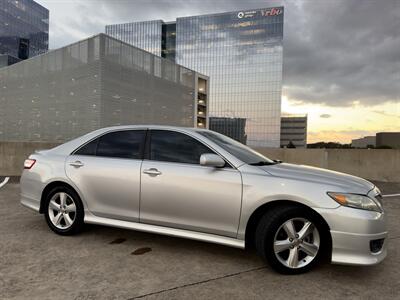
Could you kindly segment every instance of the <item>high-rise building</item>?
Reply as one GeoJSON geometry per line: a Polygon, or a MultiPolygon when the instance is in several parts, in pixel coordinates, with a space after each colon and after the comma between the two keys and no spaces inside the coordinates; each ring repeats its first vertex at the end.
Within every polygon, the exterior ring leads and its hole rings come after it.
{"type": "Polygon", "coordinates": [[[4,65],[9,65],[19,61],[25,59],[44,53],[48,51],[49,12],[47,9],[32,0],[0,0],[0,54],[2,57],[0,64],[4,65]]]}
{"type": "MultiPolygon", "coordinates": [[[[157,55],[173,60],[182,65],[202,73],[210,77],[209,113],[210,117],[229,118],[247,121],[243,122],[236,122],[239,127],[245,124],[245,134],[247,138],[247,144],[253,146],[280,147],[280,128],[281,106],[283,18],[283,7],[269,8],[178,18],[173,22],[165,23],[161,20],[111,25],[106,26],[106,33],[126,42],[145,49],[157,55]]],[[[233,136],[242,129],[229,127],[233,129],[229,136],[233,136]]],[[[219,128],[210,124],[210,129],[219,130],[219,128]]]]}
{"type": "Polygon", "coordinates": [[[380,133],[376,133],[376,147],[390,147],[396,149],[400,149],[400,132],[378,132],[380,133]]]}
{"type": "Polygon", "coordinates": [[[152,124],[194,127],[207,127],[207,110],[208,78],[196,72],[104,34],[100,34],[39,56],[0,69],[0,141],[39,141],[62,142],[99,128],[115,125],[142,124],[152,124]]]}
{"type": "Polygon", "coordinates": [[[307,148],[307,115],[286,115],[281,117],[281,147],[287,147],[291,144],[298,148],[307,148]]]}
{"type": "Polygon", "coordinates": [[[247,137],[245,132],[246,124],[246,119],[240,118],[235,118],[215,117],[209,117],[209,126],[214,130],[232,138],[244,144],[247,142],[247,137]]]}

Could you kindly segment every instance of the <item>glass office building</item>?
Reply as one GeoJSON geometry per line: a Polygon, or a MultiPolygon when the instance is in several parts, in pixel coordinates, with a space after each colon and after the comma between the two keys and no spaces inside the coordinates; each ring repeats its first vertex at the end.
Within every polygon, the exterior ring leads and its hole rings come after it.
{"type": "Polygon", "coordinates": [[[219,132],[232,138],[244,144],[248,143],[247,142],[247,138],[245,130],[246,128],[246,118],[234,118],[214,117],[209,117],[209,126],[215,131],[219,132]]]}
{"type": "Polygon", "coordinates": [[[112,36],[125,42],[147,51],[159,56],[161,56],[162,42],[162,28],[163,20],[153,20],[155,21],[150,21],[134,23],[119,24],[115,25],[106,26],[106,34],[112,36]]]}
{"type": "MultiPolygon", "coordinates": [[[[282,75],[283,7],[270,8],[177,18],[176,22],[165,23],[157,20],[160,44],[160,48],[149,50],[153,53],[173,60],[180,64],[204,74],[210,77],[209,113],[210,117],[221,118],[217,123],[210,124],[210,128],[236,138],[245,125],[246,143],[251,146],[266,147],[280,147],[280,128],[282,75]],[[243,120],[239,122],[220,122],[231,119],[243,120]]],[[[121,28],[121,26],[132,26],[138,29],[133,35],[146,39],[150,36],[152,40],[158,36],[146,34],[149,30],[147,26],[148,22],[138,22],[127,25],[110,25],[105,28],[107,33],[141,48],[140,43],[132,42],[133,33],[121,28]]]]}
{"type": "Polygon", "coordinates": [[[20,59],[26,59],[44,53],[48,51],[49,12],[48,10],[32,0],[0,0],[0,55],[8,55],[16,59],[8,59],[11,63],[20,59]]]}

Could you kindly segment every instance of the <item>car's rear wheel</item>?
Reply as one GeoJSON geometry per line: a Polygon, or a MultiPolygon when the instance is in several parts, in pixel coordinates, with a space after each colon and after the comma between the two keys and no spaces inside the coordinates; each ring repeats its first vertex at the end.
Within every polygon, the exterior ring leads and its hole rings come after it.
{"type": "Polygon", "coordinates": [[[257,227],[256,234],[256,245],[257,251],[276,271],[286,274],[298,274],[308,271],[320,262],[328,244],[327,234],[320,220],[311,212],[307,208],[292,206],[285,206],[275,208],[264,215],[261,219],[257,227]]]}
{"type": "Polygon", "coordinates": [[[83,223],[84,212],[82,203],[76,192],[70,188],[62,186],[63,187],[57,187],[52,190],[46,195],[45,212],[45,218],[48,225],[52,230],[58,234],[65,235],[71,235],[83,230],[84,221],[83,223]]]}

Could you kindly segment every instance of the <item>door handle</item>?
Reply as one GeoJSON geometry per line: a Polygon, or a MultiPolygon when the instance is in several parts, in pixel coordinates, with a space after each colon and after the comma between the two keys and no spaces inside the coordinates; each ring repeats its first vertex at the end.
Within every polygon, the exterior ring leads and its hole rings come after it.
{"type": "Polygon", "coordinates": [[[157,176],[163,174],[155,168],[149,168],[151,169],[147,169],[143,170],[144,175],[145,174],[157,176]]]}
{"type": "Polygon", "coordinates": [[[84,166],[84,164],[83,163],[79,161],[74,161],[76,162],[72,162],[68,164],[70,165],[77,168],[84,166]]]}

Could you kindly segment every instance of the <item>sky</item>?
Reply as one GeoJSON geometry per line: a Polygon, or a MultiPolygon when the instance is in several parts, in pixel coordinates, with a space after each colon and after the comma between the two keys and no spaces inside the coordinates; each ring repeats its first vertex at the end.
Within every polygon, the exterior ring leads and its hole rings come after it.
{"type": "Polygon", "coordinates": [[[50,10],[50,49],[58,48],[104,31],[105,25],[110,24],[159,19],[166,21],[172,21],[179,17],[211,13],[262,8],[280,5],[285,6],[284,35],[282,113],[308,114],[308,142],[329,141],[348,143],[353,139],[385,131],[400,131],[400,0],[319,0],[309,1],[211,0],[35,0],[50,10]]]}

